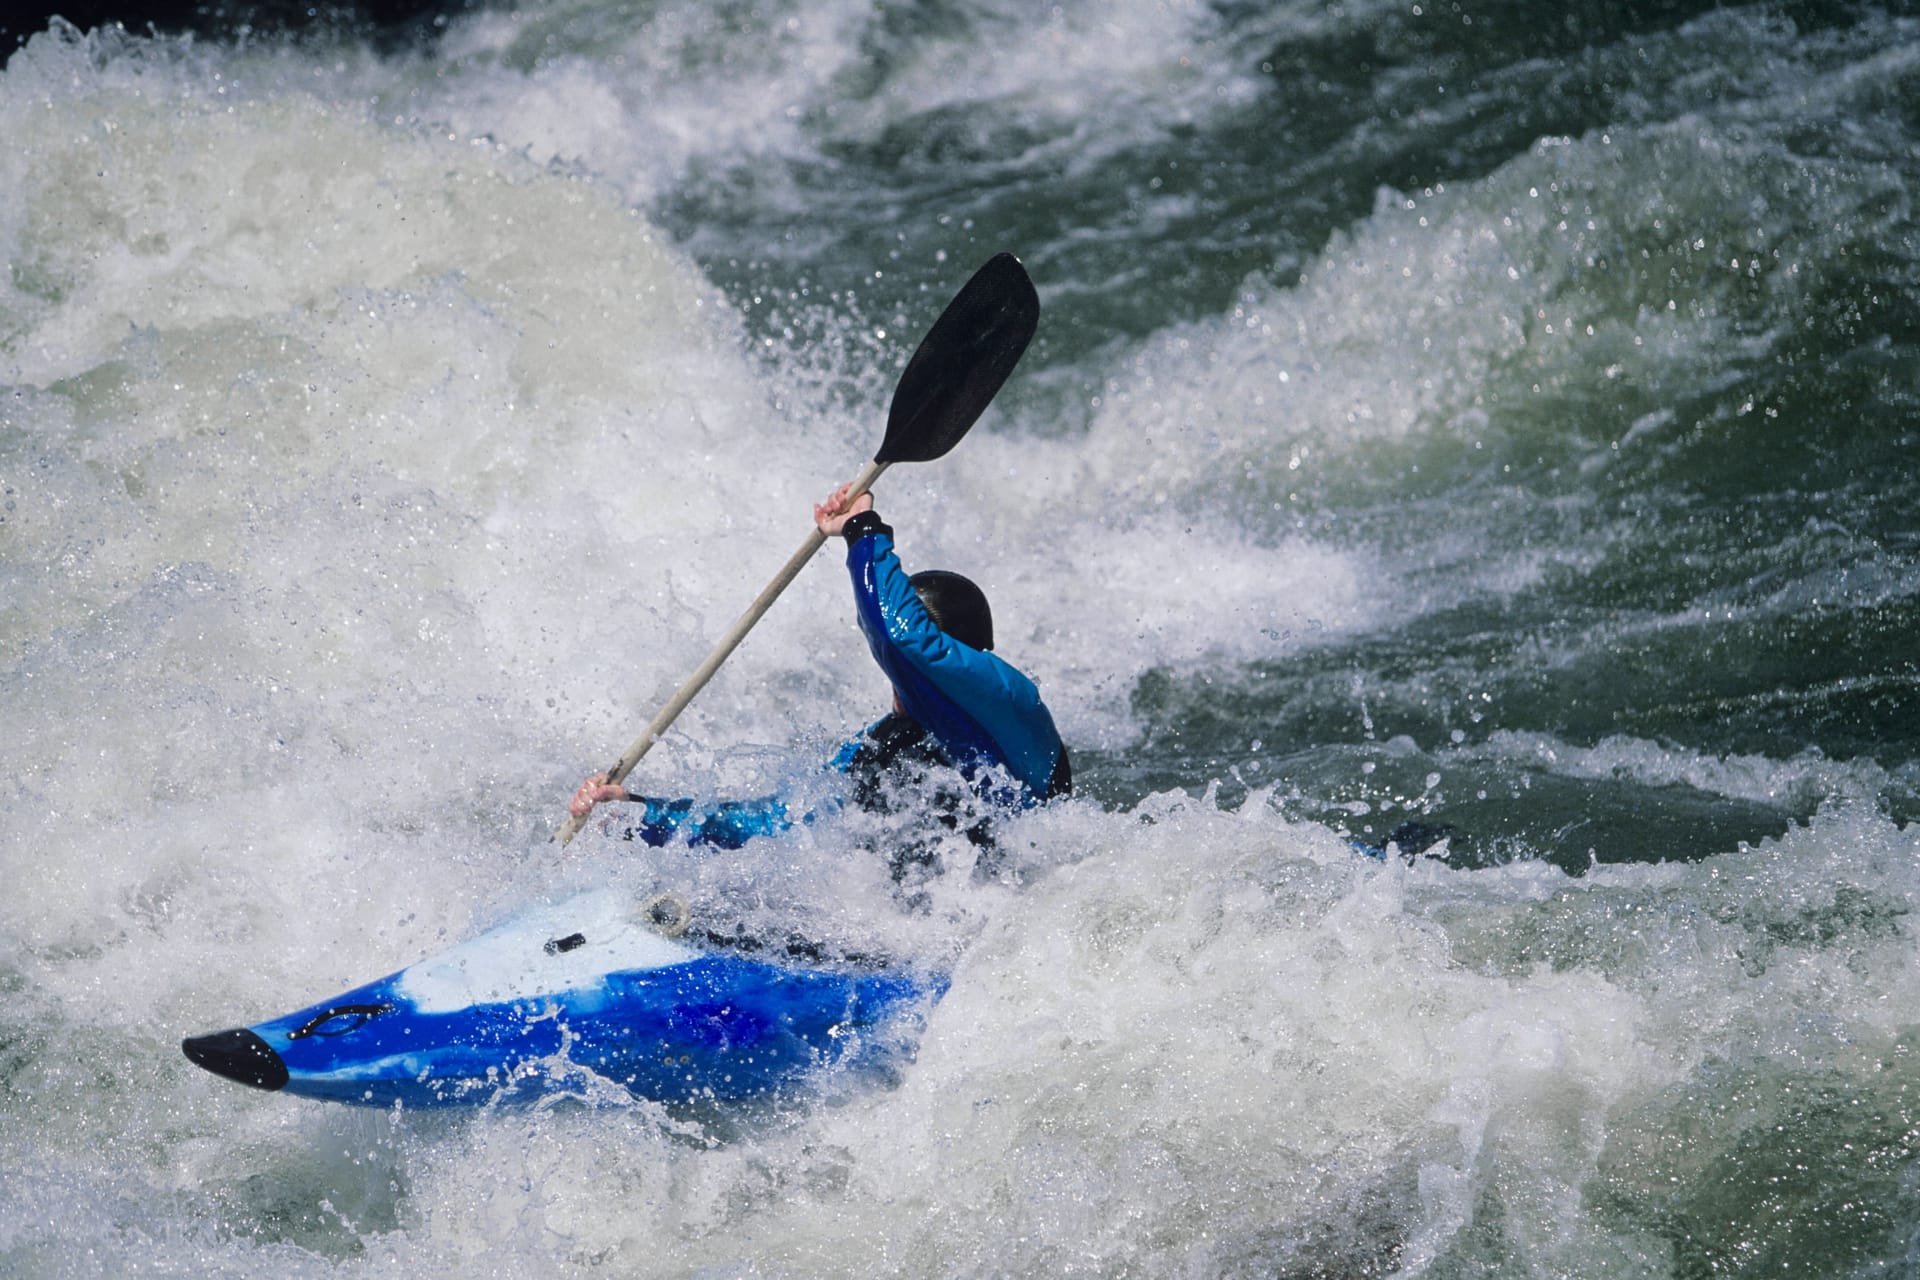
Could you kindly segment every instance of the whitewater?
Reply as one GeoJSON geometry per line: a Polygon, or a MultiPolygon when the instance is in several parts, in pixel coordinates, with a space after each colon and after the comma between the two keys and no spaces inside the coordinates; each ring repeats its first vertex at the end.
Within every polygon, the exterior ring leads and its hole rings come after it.
{"type": "MultiPolygon", "coordinates": [[[[46,30],[0,70],[0,1263],[6,1275],[1231,1276],[1905,1276],[1920,1268],[1920,667],[1920,227],[1920,23],[1901,5],[1187,4],[533,2],[462,10],[402,43],[347,24],[302,34],[46,30]],[[1076,796],[1006,824],[1007,877],[944,876],[927,915],[904,914],[856,830],[822,822],[732,853],[640,849],[606,825],[554,845],[572,787],[616,757],[807,533],[810,505],[872,455],[904,360],[972,269],[1004,249],[1022,257],[1044,307],[1034,347],[979,426],[944,460],[890,470],[875,492],[909,566],[959,569],[992,594],[999,650],[1037,680],[1075,756],[1076,796]],[[890,1080],[717,1117],[608,1098],[460,1115],[354,1110],[241,1089],[187,1063],[179,1039],[288,1012],[432,955],[534,903],[600,889],[678,895],[732,922],[887,950],[952,973],[913,1059],[890,1080]],[[1410,819],[1454,829],[1436,856],[1378,862],[1353,851],[1410,819]]],[[[819,762],[887,707],[832,547],[786,593],[633,778],[647,792],[713,798],[817,787],[819,762]]]]}

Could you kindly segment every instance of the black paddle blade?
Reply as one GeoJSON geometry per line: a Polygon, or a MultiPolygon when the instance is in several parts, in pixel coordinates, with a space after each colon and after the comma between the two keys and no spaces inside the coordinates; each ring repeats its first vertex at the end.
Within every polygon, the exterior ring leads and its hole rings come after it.
{"type": "Polygon", "coordinates": [[[978,270],[933,325],[903,371],[893,398],[886,435],[874,461],[882,463],[931,461],[945,454],[966,434],[1010,375],[1036,330],[1040,304],[1033,285],[1017,257],[1002,252],[978,270]]]}

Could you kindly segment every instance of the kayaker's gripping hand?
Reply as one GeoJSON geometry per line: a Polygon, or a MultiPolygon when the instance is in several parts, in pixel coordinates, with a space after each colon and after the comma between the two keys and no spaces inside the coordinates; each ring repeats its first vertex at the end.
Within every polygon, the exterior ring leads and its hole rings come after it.
{"type": "Polygon", "coordinates": [[[590,777],[576,790],[569,804],[569,813],[576,818],[586,818],[596,804],[609,801],[624,801],[632,798],[623,786],[607,783],[607,773],[601,772],[590,777]]]}
{"type": "Polygon", "coordinates": [[[821,503],[813,506],[813,515],[816,526],[822,533],[830,537],[840,534],[848,520],[853,516],[873,509],[873,500],[870,493],[863,493],[849,503],[847,495],[852,486],[850,482],[837,488],[821,503]]]}

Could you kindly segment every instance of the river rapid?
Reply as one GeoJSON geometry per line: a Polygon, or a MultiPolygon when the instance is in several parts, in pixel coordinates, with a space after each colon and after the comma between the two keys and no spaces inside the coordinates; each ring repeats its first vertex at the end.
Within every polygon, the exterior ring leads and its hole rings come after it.
{"type": "MultiPolygon", "coordinates": [[[[399,37],[344,22],[300,33],[39,33],[0,72],[0,1273],[57,1276],[1912,1276],[1920,1260],[1920,697],[1920,22],[1906,5],[1405,0],[1322,3],[531,0],[453,9],[399,37]],[[1075,755],[1076,797],[1007,824],[1011,876],[939,880],[928,915],[899,912],[884,867],[829,821],[727,855],[640,849],[599,825],[563,849],[548,840],[578,779],[616,756],[808,532],[808,505],[872,454],[904,359],[970,271],[1002,249],[1021,255],[1043,299],[1040,336],[991,411],[947,459],[889,471],[876,493],[910,566],[960,569],[993,595],[1000,651],[1038,680],[1075,755]],[[605,886],[682,892],[761,926],[883,944],[953,975],[898,1079],[726,1117],[584,1104],[454,1115],[366,1112],[240,1089],[187,1063],[180,1037],[285,1013],[434,953],[534,900],[605,886]],[[1411,820],[1453,828],[1431,857],[1366,859],[1350,847],[1411,820]]],[[[886,707],[831,547],[801,576],[634,777],[649,792],[722,797],[817,785],[817,763],[886,707]]]]}

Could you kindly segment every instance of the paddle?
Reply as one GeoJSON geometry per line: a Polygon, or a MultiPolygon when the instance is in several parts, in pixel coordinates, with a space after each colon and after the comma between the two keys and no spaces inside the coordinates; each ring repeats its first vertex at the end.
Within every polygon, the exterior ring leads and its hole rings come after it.
{"type": "MultiPolygon", "coordinates": [[[[895,462],[927,462],[943,456],[959,442],[989,404],[1023,354],[1037,327],[1039,302],[1028,274],[1013,255],[1001,252],[976,272],[933,325],[903,370],[893,396],[886,433],[879,450],[854,481],[847,500],[867,492],[882,473],[895,462]]],[[[817,527],[605,776],[617,786],[685,708],[825,541],[817,527]]],[[[587,820],[570,816],[554,838],[567,844],[587,820]]]]}

